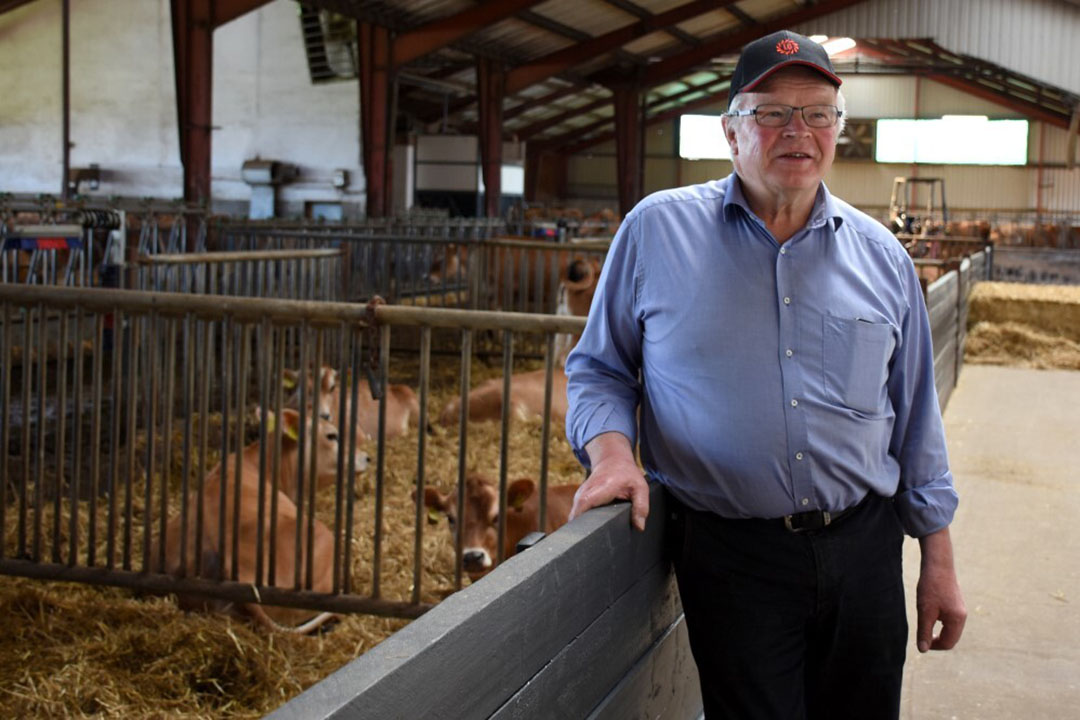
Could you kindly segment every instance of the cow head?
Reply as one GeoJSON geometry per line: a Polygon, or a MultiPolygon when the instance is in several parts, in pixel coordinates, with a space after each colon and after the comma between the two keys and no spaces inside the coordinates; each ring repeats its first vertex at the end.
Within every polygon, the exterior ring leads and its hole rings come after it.
{"type": "MultiPolygon", "coordinates": [[[[496,564],[498,553],[499,498],[497,485],[474,472],[466,477],[464,523],[462,560],[464,569],[474,582],[492,570],[496,564]]],[[[447,517],[451,531],[457,533],[457,523],[462,521],[458,511],[456,490],[444,494],[429,486],[424,492],[424,503],[428,510],[429,522],[436,522],[440,513],[447,517]]],[[[507,507],[509,513],[521,513],[525,503],[535,491],[535,483],[528,479],[519,479],[509,485],[507,495],[507,507]]]]}
{"type": "MultiPolygon", "coordinates": [[[[600,264],[596,259],[577,258],[567,265],[559,286],[556,314],[584,317],[588,315],[601,271],[600,264]]],[[[564,365],[566,357],[580,337],[561,334],[556,337],[556,357],[560,365],[564,365]]]]}
{"type": "MultiPolygon", "coordinates": [[[[332,422],[323,418],[313,418],[309,416],[305,436],[305,462],[309,462],[314,451],[316,459],[316,476],[324,482],[336,478],[340,441],[338,429],[332,422]]],[[[286,408],[281,411],[280,419],[283,456],[293,453],[299,445],[300,437],[301,417],[298,409],[286,408]]],[[[356,473],[365,472],[370,462],[370,455],[359,448],[355,449],[353,460],[356,473]]],[[[268,435],[272,436],[275,431],[278,420],[272,411],[256,407],[256,414],[266,414],[268,435]]]]}
{"type": "MultiPolygon", "coordinates": [[[[338,386],[338,372],[333,368],[324,365],[317,374],[319,385],[319,416],[325,420],[333,420],[332,412],[336,398],[334,392],[338,386]]],[[[282,375],[282,383],[285,390],[291,394],[285,405],[292,407],[299,407],[301,402],[300,371],[285,369],[282,375]]],[[[304,374],[304,381],[306,385],[306,400],[310,408],[314,395],[313,374],[309,372],[304,374]]]]}

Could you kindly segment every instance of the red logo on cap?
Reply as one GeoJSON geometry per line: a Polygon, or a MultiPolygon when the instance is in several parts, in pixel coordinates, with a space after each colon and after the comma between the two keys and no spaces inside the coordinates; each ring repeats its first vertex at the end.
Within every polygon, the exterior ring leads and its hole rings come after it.
{"type": "Polygon", "coordinates": [[[779,54],[786,55],[792,55],[799,52],[799,46],[797,42],[791,39],[784,39],[777,43],[776,50],[779,54]]]}

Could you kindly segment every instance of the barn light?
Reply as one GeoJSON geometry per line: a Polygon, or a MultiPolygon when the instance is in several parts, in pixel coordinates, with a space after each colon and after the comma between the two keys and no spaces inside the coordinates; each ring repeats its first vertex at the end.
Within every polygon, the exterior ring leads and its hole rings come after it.
{"type": "Polygon", "coordinates": [[[840,38],[835,38],[821,44],[829,56],[835,55],[855,47],[857,43],[853,39],[845,37],[840,38]]]}

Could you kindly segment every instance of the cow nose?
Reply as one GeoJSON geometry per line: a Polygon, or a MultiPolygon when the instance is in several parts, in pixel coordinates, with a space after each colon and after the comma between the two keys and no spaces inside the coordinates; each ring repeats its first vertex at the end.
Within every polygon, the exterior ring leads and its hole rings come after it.
{"type": "Polygon", "coordinates": [[[466,549],[463,554],[463,564],[465,569],[470,572],[476,572],[486,570],[491,567],[491,561],[490,557],[486,551],[481,549],[466,549]]]}

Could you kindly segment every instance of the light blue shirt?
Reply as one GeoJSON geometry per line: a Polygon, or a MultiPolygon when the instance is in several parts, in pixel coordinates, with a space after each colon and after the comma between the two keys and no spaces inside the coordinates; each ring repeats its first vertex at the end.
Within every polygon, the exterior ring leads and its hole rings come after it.
{"type": "Polygon", "coordinates": [[[625,218],[610,248],[582,338],[567,360],[569,410],[565,429],[578,458],[588,464],[584,446],[601,432],[618,431],[636,443],[640,408],[641,457],[646,470],[686,505],[730,518],[772,518],[814,509],[837,511],[853,506],[869,492],[894,499],[899,518],[910,536],[921,537],[949,525],[957,505],[934,382],[930,326],[914,265],[899,242],[880,224],[832,195],[822,183],[806,226],[781,245],[751,211],[734,174],[722,180],[656,193],[639,203],[625,218]]]}

